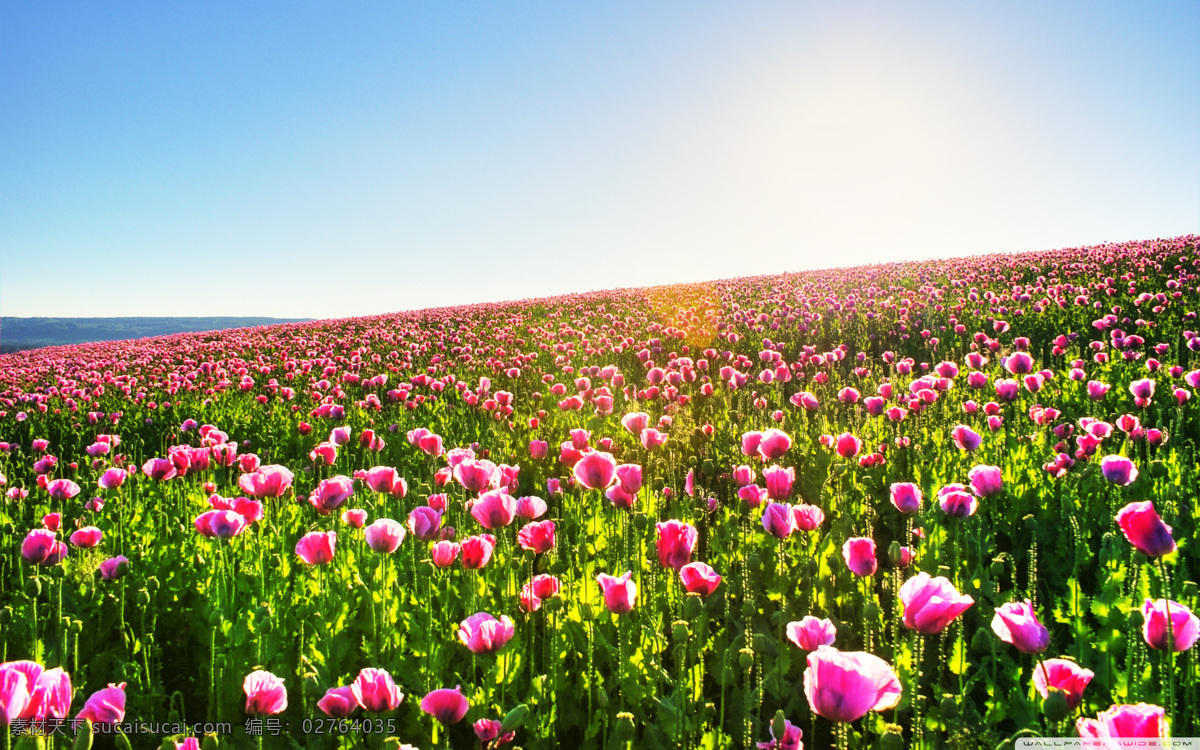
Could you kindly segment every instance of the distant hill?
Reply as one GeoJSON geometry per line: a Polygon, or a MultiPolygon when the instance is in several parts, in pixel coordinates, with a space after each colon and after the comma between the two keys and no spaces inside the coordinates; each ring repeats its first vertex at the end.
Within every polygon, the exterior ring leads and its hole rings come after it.
{"type": "Polygon", "coordinates": [[[263,317],[134,317],[88,318],[5,317],[0,320],[0,353],[18,351],[50,346],[141,338],[173,334],[260,326],[304,321],[307,319],[290,319],[263,317]]]}

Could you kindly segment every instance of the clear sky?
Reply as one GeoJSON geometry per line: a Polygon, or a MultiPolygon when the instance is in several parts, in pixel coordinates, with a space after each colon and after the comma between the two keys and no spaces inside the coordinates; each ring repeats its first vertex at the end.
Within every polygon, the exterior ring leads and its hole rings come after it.
{"type": "Polygon", "coordinates": [[[1053,248],[1200,232],[1200,3],[1067,2],[590,2],[586,3],[194,2],[11,2],[0,3],[0,316],[235,315],[338,317],[434,306],[892,260],[1053,248]]]}

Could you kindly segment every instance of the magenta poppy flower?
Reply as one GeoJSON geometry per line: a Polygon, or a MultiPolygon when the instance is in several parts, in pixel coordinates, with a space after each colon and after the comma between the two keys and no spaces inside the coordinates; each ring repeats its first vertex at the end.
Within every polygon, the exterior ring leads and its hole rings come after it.
{"type": "Polygon", "coordinates": [[[884,660],[865,652],[841,652],[829,646],[820,646],[806,657],[808,667],[804,675],[804,692],[810,706],[815,713],[832,721],[845,722],[855,721],[870,711],[881,711],[895,707],[901,699],[902,688],[898,677],[884,660]]]}
{"type": "Polygon", "coordinates": [[[195,518],[194,525],[198,533],[207,538],[229,539],[240,534],[248,525],[245,517],[232,510],[210,510],[195,518]]]}
{"type": "Polygon", "coordinates": [[[61,478],[49,482],[46,488],[49,495],[53,498],[59,500],[68,500],[78,495],[81,490],[80,486],[69,479],[61,478]]]}
{"type": "Polygon", "coordinates": [[[288,704],[286,688],[282,679],[265,670],[258,670],[247,675],[243,683],[243,688],[247,698],[245,708],[246,713],[257,716],[278,714],[286,710],[288,704]]]}
{"type": "Polygon", "coordinates": [[[468,491],[478,494],[497,486],[498,476],[498,468],[491,460],[466,458],[453,467],[453,475],[455,480],[468,491]]]}
{"type": "Polygon", "coordinates": [[[487,612],[478,612],[461,622],[457,637],[468,649],[477,654],[494,653],[503,648],[514,635],[515,627],[511,619],[505,614],[498,620],[487,612]]]}
{"type": "Polygon", "coordinates": [[[328,689],[326,693],[317,703],[317,707],[328,716],[337,719],[347,718],[362,705],[353,685],[328,689]]]}
{"type": "Polygon", "coordinates": [[[774,460],[780,458],[790,450],[792,443],[790,436],[778,429],[774,428],[762,431],[757,448],[758,455],[765,461],[774,460]]]}
{"type": "Polygon", "coordinates": [[[546,513],[548,509],[546,502],[540,498],[535,496],[527,496],[516,499],[516,516],[523,519],[532,520],[540,517],[546,513]]]}
{"type": "Polygon", "coordinates": [[[368,712],[379,713],[395,710],[405,697],[388,672],[382,669],[370,668],[363,668],[352,685],[357,696],[360,704],[368,712]]]}
{"type": "Polygon", "coordinates": [[[1033,371],[1034,362],[1033,357],[1026,352],[1018,351],[1003,359],[1003,367],[1012,375],[1022,375],[1030,373],[1033,371]]]}
{"type": "Polygon", "coordinates": [[[787,538],[790,534],[796,530],[796,520],[793,514],[791,505],[776,502],[765,505],[761,519],[762,527],[770,534],[779,539],[787,538]]]}
{"type": "Polygon", "coordinates": [[[756,431],[751,431],[743,434],[741,440],[742,454],[748,457],[754,457],[758,455],[758,449],[763,437],[763,433],[756,431]]]}
{"type": "Polygon", "coordinates": [[[333,443],[327,442],[321,442],[312,449],[309,454],[310,460],[320,465],[331,465],[335,463],[337,458],[337,447],[333,443]]]}
{"type": "Polygon", "coordinates": [[[72,533],[70,537],[71,544],[77,547],[86,548],[92,548],[98,545],[103,537],[103,533],[99,528],[92,526],[88,526],[79,529],[72,533]]]}
{"type": "Polygon", "coordinates": [[[556,541],[556,527],[554,521],[531,522],[518,531],[518,542],[522,548],[540,554],[547,552],[554,548],[556,541]]]}
{"type": "Polygon", "coordinates": [[[62,561],[68,555],[68,549],[64,543],[56,540],[56,532],[43,529],[34,529],[28,533],[21,546],[22,556],[30,563],[40,565],[54,565],[62,561]]]}
{"type": "Polygon", "coordinates": [[[768,496],[774,500],[786,500],[790,497],[795,479],[795,468],[791,467],[770,466],[765,469],[763,474],[768,496]]]}
{"type": "Polygon", "coordinates": [[[643,484],[643,471],[641,466],[636,464],[620,464],[615,467],[617,482],[606,490],[606,496],[615,506],[623,508],[631,508],[643,484]]]}
{"type": "Polygon", "coordinates": [[[447,725],[457,723],[463,719],[471,706],[461,691],[461,685],[453,689],[439,689],[432,691],[423,698],[420,704],[422,711],[431,715],[442,724],[447,725]]]}
{"type": "Polygon", "coordinates": [[[641,433],[649,424],[650,416],[643,412],[637,412],[624,415],[621,420],[621,425],[635,437],[640,437],[641,433]]]}
{"type": "Polygon", "coordinates": [[[549,449],[549,445],[547,441],[537,440],[531,440],[528,447],[531,459],[540,460],[545,459],[548,455],[549,449]]]}
{"type": "Polygon", "coordinates": [[[114,467],[107,468],[98,480],[98,486],[103,489],[116,489],[120,488],[128,477],[127,471],[114,467]]]}
{"type": "Polygon", "coordinates": [[[306,535],[298,541],[295,549],[296,553],[305,563],[310,565],[325,564],[332,562],[334,556],[336,539],[336,532],[332,531],[325,532],[315,531],[306,535]]]}
{"type": "Polygon", "coordinates": [[[836,438],[835,445],[835,449],[838,455],[847,459],[855,457],[860,453],[863,444],[861,440],[850,433],[843,433],[836,438]]]}
{"type": "Polygon", "coordinates": [[[1088,396],[1093,400],[1101,400],[1106,394],[1110,388],[1110,386],[1101,382],[1093,380],[1088,382],[1086,388],[1088,396]]]}
{"type": "Polygon", "coordinates": [[[802,503],[792,506],[792,514],[798,530],[807,532],[815,530],[821,526],[824,520],[824,516],[823,512],[819,507],[807,504],[802,503]]]}
{"type": "Polygon", "coordinates": [[[978,508],[978,502],[975,495],[967,490],[965,486],[960,484],[950,484],[940,489],[938,493],[940,507],[948,515],[955,517],[964,518],[974,515],[978,508]]]}
{"type": "Polygon", "coordinates": [[[142,467],[142,471],[148,478],[160,481],[164,481],[174,478],[177,473],[176,467],[171,460],[162,458],[151,458],[144,463],[142,467]]]}
{"type": "Polygon", "coordinates": [[[903,621],[905,626],[920,633],[929,634],[938,634],[955,618],[975,603],[971,596],[960,594],[946,577],[931,578],[928,573],[920,572],[901,586],[899,596],[904,605],[903,621]]]}
{"type": "Polygon", "coordinates": [[[292,486],[293,476],[291,471],[281,465],[263,465],[257,471],[241,475],[238,480],[239,487],[250,496],[258,498],[279,497],[286,493],[292,486]]]}
{"type": "Polygon", "coordinates": [[[640,433],[640,441],[644,449],[648,451],[656,449],[665,443],[669,438],[668,434],[652,427],[648,427],[640,433]]]}
{"type": "Polygon", "coordinates": [[[1172,536],[1172,529],[1161,520],[1150,500],[1128,504],[1117,513],[1115,520],[1129,542],[1144,554],[1150,557],[1156,557],[1176,551],[1177,546],[1172,536]]]}
{"type": "Polygon", "coordinates": [[[993,630],[1000,639],[1016,647],[1021,653],[1032,654],[1041,653],[1049,646],[1050,636],[1048,629],[1041,624],[1033,610],[1031,600],[1021,602],[1009,602],[996,609],[991,625],[993,630]]]}
{"type": "Polygon", "coordinates": [[[710,566],[702,562],[693,562],[685,565],[679,569],[681,581],[686,591],[697,594],[706,598],[716,591],[723,578],[710,566]]]}
{"type": "Polygon", "coordinates": [[[372,491],[398,498],[404,498],[407,493],[407,484],[394,467],[376,466],[366,471],[363,478],[372,491]]]}
{"type": "Polygon", "coordinates": [[[842,548],[843,557],[849,569],[856,575],[862,577],[872,576],[877,571],[876,545],[873,539],[860,537],[847,539],[842,548]]]}
{"type": "Polygon", "coordinates": [[[109,683],[107,687],[92,694],[87,700],[81,711],[77,714],[76,719],[81,720],[90,720],[96,724],[118,723],[124,720],[126,697],[124,690],[127,683],[118,684],[109,683]]]}
{"type": "Polygon", "coordinates": [[[1043,699],[1048,698],[1050,688],[1057,689],[1065,695],[1068,707],[1072,710],[1077,709],[1081,702],[1083,691],[1095,675],[1091,670],[1085,669],[1066,659],[1046,659],[1035,667],[1033,677],[1034,686],[1043,699]]]}
{"type": "Polygon", "coordinates": [[[1174,601],[1162,599],[1155,600],[1145,599],[1142,611],[1144,620],[1143,635],[1147,644],[1154,649],[1181,652],[1190,649],[1200,637],[1200,619],[1185,606],[1174,601]],[[1168,610],[1170,625],[1168,626],[1168,610]]]}
{"type": "Polygon", "coordinates": [[[426,505],[419,505],[408,514],[408,529],[417,539],[426,542],[438,535],[438,527],[442,524],[442,511],[433,509],[426,505]]]}
{"type": "Polygon", "coordinates": [[[447,568],[454,564],[454,561],[458,559],[458,553],[462,551],[462,545],[457,542],[452,542],[446,538],[429,548],[429,557],[433,564],[440,568],[447,568]]]}
{"type": "Polygon", "coordinates": [[[9,725],[16,719],[39,721],[51,718],[65,718],[69,712],[72,695],[72,690],[69,675],[60,668],[47,670],[41,665],[31,661],[15,661],[0,664],[0,724],[9,725]]]}
{"type": "Polygon", "coordinates": [[[796,622],[789,623],[786,628],[787,638],[800,649],[807,651],[814,651],[823,646],[830,646],[834,643],[836,636],[836,626],[828,619],[819,619],[814,616],[809,615],[796,622]]]}
{"type": "Polygon", "coordinates": [[[396,551],[403,541],[406,535],[404,527],[398,522],[392,519],[378,519],[365,529],[364,536],[366,543],[373,551],[386,554],[390,554],[396,551]]]}
{"type": "Polygon", "coordinates": [[[594,490],[605,490],[612,484],[616,476],[616,461],[610,453],[598,451],[589,451],[581,456],[573,469],[573,473],[577,481],[585,487],[594,490]]]}
{"type": "Polygon", "coordinates": [[[754,484],[749,484],[739,488],[737,494],[739,498],[751,509],[758,508],[768,497],[768,491],[764,488],[754,484]]]}
{"type": "Polygon", "coordinates": [[[1130,484],[1138,477],[1138,471],[1134,463],[1126,457],[1117,455],[1111,455],[1103,457],[1100,464],[1104,477],[1110,482],[1119,486],[1125,486],[1130,484]]]}
{"type": "Polygon", "coordinates": [[[1135,705],[1127,704],[1115,704],[1105,711],[1099,713],[1096,719],[1079,718],[1076,722],[1076,729],[1081,737],[1090,738],[1166,738],[1168,731],[1164,708],[1156,705],[1140,703],[1135,705]]]}
{"type": "Polygon", "coordinates": [[[636,583],[631,580],[632,572],[628,571],[618,578],[602,573],[596,578],[602,590],[606,607],[615,614],[620,615],[628,613],[636,603],[637,589],[636,583]]]}
{"type": "Polygon", "coordinates": [[[367,511],[363,509],[348,509],[342,513],[341,517],[342,521],[355,529],[359,529],[363,527],[368,517],[367,511]]]}
{"type": "Polygon", "coordinates": [[[953,428],[951,432],[951,436],[956,446],[961,450],[969,452],[973,452],[980,446],[982,439],[980,435],[967,426],[960,424],[953,428]]]}
{"type": "Polygon", "coordinates": [[[656,523],[657,536],[656,545],[660,564],[678,571],[689,562],[699,534],[694,526],[677,520],[656,523]]]}
{"type": "Polygon", "coordinates": [[[920,512],[923,498],[920,488],[915,483],[897,482],[890,485],[890,497],[892,504],[903,514],[914,514],[920,512]]]}
{"type": "Polygon", "coordinates": [[[99,569],[101,576],[104,580],[115,580],[121,577],[127,572],[129,565],[129,560],[123,556],[118,556],[107,559],[100,564],[99,569]]]}
{"type": "Polygon", "coordinates": [[[997,494],[1003,490],[1002,470],[998,467],[985,465],[976,465],[968,472],[968,479],[973,493],[980,497],[986,497],[997,494]]]}
{"type": "Polygon", "coordinates": [[[516,514],[516,500],[504,490],[497,489],[486,492],[475,501],[471,508],[471,514],[485,529],[497,529],[506,526],[512,522],[516,514]]]}
{"type": "Polygon", "coordinates": [[[353,481],[349,477],[342,475],[336,475],[320,482],[309,496],[308,501],[321,515],[328,515],[340,507],[354,494],[353,481]]]}
{"type": "Polygon", "coordinates": [[[461,543],[462,566],[467,569],[480,569],[486,566],[490,560],[496,544],[496,538],[489,533],[465,538],[461,543]]]}

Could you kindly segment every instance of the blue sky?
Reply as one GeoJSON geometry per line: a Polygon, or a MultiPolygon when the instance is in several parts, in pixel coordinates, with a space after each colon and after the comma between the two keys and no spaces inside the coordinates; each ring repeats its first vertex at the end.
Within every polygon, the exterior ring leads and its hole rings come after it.
{"type": "Polygon", "coordinates": [[[425,307],[903,259],[1042,249],[1200,232],[1200,5],[1193,3],[710,3],[690,1],[653,3],[3,3],[0,18],[0,316],[231,315],[338,317],[425,307]]]}

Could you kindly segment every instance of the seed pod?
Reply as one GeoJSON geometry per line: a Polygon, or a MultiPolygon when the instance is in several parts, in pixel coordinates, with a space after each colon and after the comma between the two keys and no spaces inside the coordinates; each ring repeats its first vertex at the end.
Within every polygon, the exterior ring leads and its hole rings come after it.
{"type": "Polygon", "coordinates": [[[634,738],[635,732],[635,726],[633,714],[626,712],[622,712],[617,714],[612,733],[614,743],[618,746],[629,742],[634,738]]]}
{"type": "Polygon", "coordinates": [[[753,650],[748,648],[744,648],[739,651],[739,664],[743,670],[749,671],[753,664],[754,658],[753,650]]]}
{"type": "Polygon", "coordinates": [[[36,578],[31,578],[26,580],[24,588],[25,592],[29,597],[34,598],[40,596],[42,587],[41,586],[40,579],[36,578]]]}
{"type": "Polygon", "coordinates": [[[201,742],[201,746],[202,750],[218,750],[219,746],[219,741],[216,735],[206,735],[201,742]]]}
{"type": "Polygon", "coordinates": [[[880,750],[903,750],[904,746],[903,733],[902,728],[897,725],[889,724],[879,740],[879,746],[880,750]]]}
{"type": "Polygon", "coordinates": [[[1058,722],[1067,717],[1070,712],[1070,708],[1067,701],[1066,694],[1062,691],[1056,688],[1049,688],[1049,693],[1047,697],[1043,702],[1043,713],[1049,722],[1058,722]]]}
{"type": "Polygon", "coordinates": [[[672,634],[674,639],[677,644],[683,644],[687,642],[690,637],[690,628],[687,622],[680,620],[673,623],[672,634]]]}
{"type": "Polygon", "coordinates": [[[757,609],[754,603],[747,599],[742,606],[742,615],[745,617],[752,617],[755,613],[757,609]]]}
{"type": "Polygon", "coordinates": [[[1006,567],[1003,558],[997,557],[991,561],[989,570],[992,577],[997,578],[1003,576],[1006,567]]]}
{"type": "Polygon", "coordinates": [[[878,618],[881,614],[881,610],[877,603],[873,601],[867,603],[864,607],[863,613],[865,618],[873,620],[878,618]]]}
{"type": "Polygon", "coordinates": [[[683,618],[689,621],[693,621],[701,616],[703,609],[703,603],[699,593],[688,593],[684,600],[683,609],[683,618]]]}
{"type": "Polygon", "coordinates": [[[649,524],[649,518],[644,514],[637,514],[633,516],[634,527],[639,531],[644,531],[649,524]]]}
{"type": "Polygon", "coordinates": [[[942,721],[951,721],[957,718],[959,710],[958,701],[957,697],[949,694],[945,694],[940,703],[940,713],[942,721]]]}
{"type": "Polygon", "coordinates": [[[70,624],[69,630],[71,634],[75,635],[79,635],[82,631],[83,625],[82,621],[78,620],[72,620],[70,624]]]}

